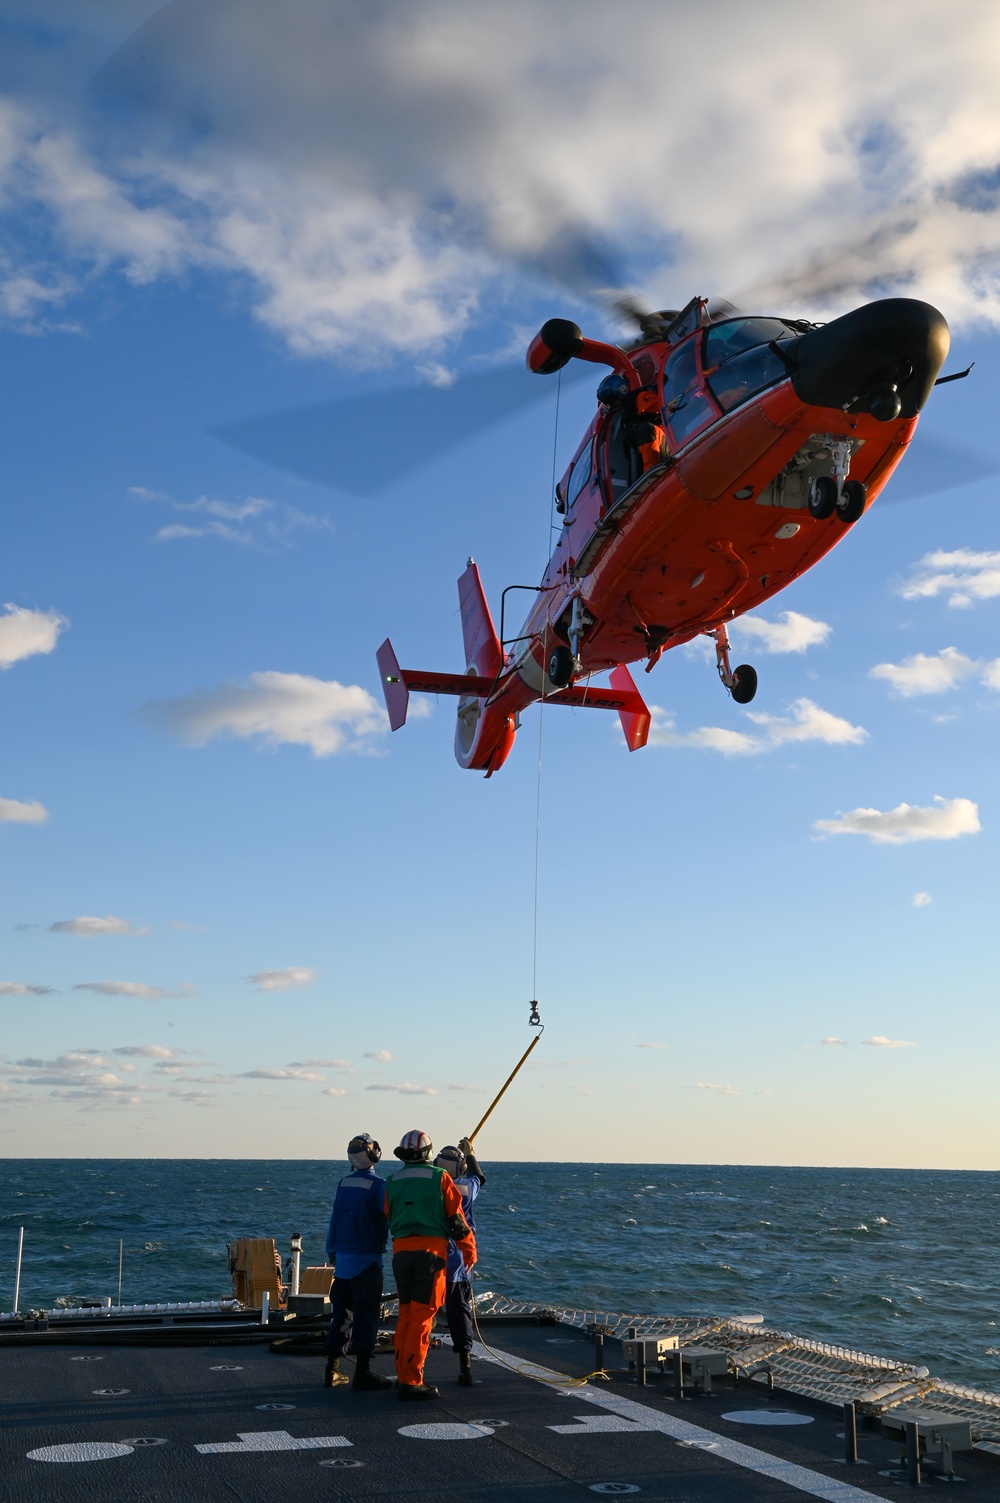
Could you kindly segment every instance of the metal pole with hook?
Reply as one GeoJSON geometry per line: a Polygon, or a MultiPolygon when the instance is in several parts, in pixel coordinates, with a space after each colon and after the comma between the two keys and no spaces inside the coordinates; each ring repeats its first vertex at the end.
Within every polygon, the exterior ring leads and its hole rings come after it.
{"type": "Polygon", "coordinates": [[[14,1291],[13,1310],[14,1314],[18,1313],[19,1305],[21,1274],[24,1233],[24,1227],[20,1226],[19,1233],[15,1285],[14,1291]]]}
{"type": "Polygon", "coordinates": [[[533,1039],[482,1118],[473,1131],[468,1135],[470,1142],[474,1142],[480,1131],[539,1041],[544,1028],[540,1021],[537,1002],[532,999],[529,1026],[538,1027],[539,1032],[533,1039]]]}

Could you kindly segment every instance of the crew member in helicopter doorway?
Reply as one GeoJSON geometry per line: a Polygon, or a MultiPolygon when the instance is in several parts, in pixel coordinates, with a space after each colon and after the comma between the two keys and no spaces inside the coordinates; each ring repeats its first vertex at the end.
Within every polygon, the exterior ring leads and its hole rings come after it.
{"type": "Polygon", "coordinates": [[[324,1382],[326,1387],[340,1386],[351,1380],[340,1369],[340,1360],[349,1350],[356,1360],[352,1388],[357,1391],[375,1391],[392,1387],[391,1380],[371,1371],[371,1361],[377,1338],[383,1283],[383,1258],[388,1238],[388,1220],[385,1208],[382,1178],[373,1171],[381,1156],[380,1146],[367,1132],[354,1136],[346,1149],[352,1171],[338,1183],[326,1241],[327,1260],[335,1265],[335,1274],[331,1290],[331,1321],[327,1343],[328,1354],[324,1382]]]}
{"type": "MultiPolygon", "coordinates": [[[[445,1312],[454,1350],[460,1361],[459,1383],[472,1387],[471,1353],[474,1339],[472,1274],[454,1241],[449,1241],[447,1256],[445,1312]]],[[[447,1170],[462,1198],[462,1213],[471,1230],[475,1233],[474,1203],[485,1183],[485,1173],[475,1155],[473,1145],[467,1137],[462,1137],[457,1146],[449,1145],[443,1148],[435,1159],[435,1166],[447,1170]]]]}

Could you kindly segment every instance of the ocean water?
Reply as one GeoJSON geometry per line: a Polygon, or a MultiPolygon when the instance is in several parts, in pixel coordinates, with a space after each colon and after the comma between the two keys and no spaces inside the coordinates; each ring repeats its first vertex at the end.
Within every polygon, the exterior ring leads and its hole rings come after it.
{"type": "MultiPolygon", "coordinates": [[[[488,1183],[477,1205],[480,1287],[521,1299],[649,1315],[760,1314],[780,1328],[930,1367],[935,1375],[1000,1392],[1000,1173],[876,1170],[500,1163],[487,1165],[488,1183]]],[[[123,1301],[213,1298],[231,1293],[225,1244],[241,1235],[274,1236],[284,1257],[292,1232],[303,1233],[306,1264],[324,1262],[324,1240],[333,1188],[347,1166],[324,1161],[150,1160],[0,1160],[0,1309],[12,1304],[18,1227],[25,1228],[20,1308],[40,1308],[109,1296],[117,1300],[119,1239],[124,1242],[123,1301]]]]}

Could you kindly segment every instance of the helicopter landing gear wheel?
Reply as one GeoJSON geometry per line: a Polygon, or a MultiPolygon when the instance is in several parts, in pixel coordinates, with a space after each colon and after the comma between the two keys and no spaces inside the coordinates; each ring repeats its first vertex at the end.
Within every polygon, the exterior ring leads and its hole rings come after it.
{"type": "Polygon", "coordinates": [[[757,690],[758,678],[756,671],[751,665],[744,664],[737,667],[733,670],[733,680],[730,690],[733,700],[739,704],[749,704],[755,696],[757,690]]]}
{"type": "Polygon", "coordinates": [[[572,679],[574,668],[574,658],[569,648],[561,644],[552,649],[549,655],[547,663],[547,676],[551,685],[557,689],[565,688],[572,679]]]}
{"type": "Polygon", "coordinates": [[[837,481],[830,475],[822,475],[814,479],[807,504],[810,515],[816,520],[824,520],[832,515],[838,504],[838,490],[837,481]]]}
{"type": "Polygon", "coordinates": [[[850,525],[857,521],[864,512],[866,500],[866,487],[861,481],[848,480],[844,482],[840,496],[836,503],[836,514],[839,521],[845,525],[850,525]]]}

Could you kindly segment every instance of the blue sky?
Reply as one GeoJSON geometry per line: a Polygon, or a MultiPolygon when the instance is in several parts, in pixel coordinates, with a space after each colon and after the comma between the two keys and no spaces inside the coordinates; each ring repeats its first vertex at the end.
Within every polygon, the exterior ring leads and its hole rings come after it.
{"type": "MultiPolygon", "coordinates": [[[[592,382],[554,392],[363,498],[305,481],[211,436],[220,425],[370,393],[357,451],[373,465],[420,442],[392,389],[515,361],[543,318],[558,312],[607,337],[605,316],[554,280],[562,230],[607,244],[656,305],[760,286],[761,310],[822,315],[900,285],[936,301],[954,325],[949,370],[977,361],[972,378],[936,392],[922,425],[931,436],[999,463],[995,171],[1000,154],[996,21],[973,4],[966,35],[943,36],[930,6],[907,6],[912,28],[883,75],[823,76],[831,114],[814,121],[817,78],[760,110],[758,89],[734,88],[726,115],[678,79],[649,138],[645,176],[607,119],[636,82],[590,5],[529,9],[516,41],[443,4],[393,9],[383,30],[344,8],[297,5],[250,129],[238,74],[267,53],[266,6],[226,78],[206,36],[179,85],[169,66],[193,7],[166,6],[154,37],[167,101],[92,86],[101,66],[158,7],[129,0],[87,7],[2,4],[0,535],[2,546],[0,822],[0,1154],[333,1155],[360,1128],[389,1144],[417,1124],[443,1142],[469,1130],[529,1040],[538,718],[529,714],[504,772],[487,783],[452,760],[453,705],[431,702],[391,739],[381,709],[373,652],[386,634],[413,667],[462,669],[455,580],[473,554],[496,611],[503,586],[538,578],[547,555],[553,439],[562,469],[592,411],[592,382]],[[402,37],[410,93],[352,137],[348,109],[398,63],[402,37]],[[493,66],[474,105],[461,90],[463,49],[490,46],[493,66]],[[318,35],[342,92],[331,105],[315,76],[318,35]],[[577,87],[551,62],[561,24],[577,87]],[[824,193],[843,205],[833,247],[824,193]],[[684,155],[694,138],[708,143],[700,171],[684,155]],[[672,191],[650,203],[658,166],[672,191]]],[[[832,554],[734,638],[761,678],[749,711],[732,704],[700,649],[670,652],[641,687],[656,712],[650,746],[629,757],[614,717],[546,711],[542,744],[538,993],[547,1033],[480,1144],[484,1157],[998,1167],[993,1082],[1000,578],[995,479],[874,509],[832,554]]],[[[815,62],[811,22],[790,40],[775,4],[759,37],[742,33],[739,9],[713,8],[720,78],[815,62]]],[[[695,44],[682,8],[638,6],[646,23],[695,44]]],[[[232,5],[203,7],[231,40],[232,5]]]]}

